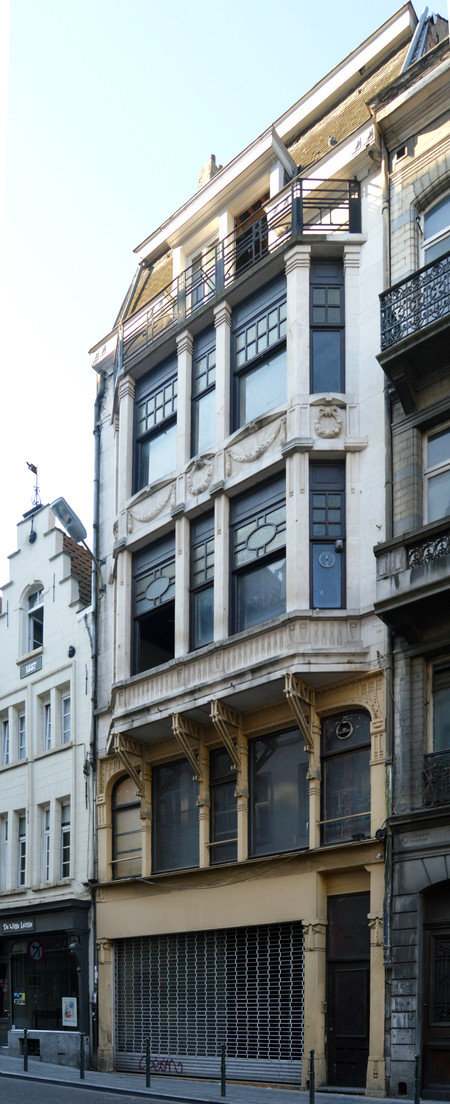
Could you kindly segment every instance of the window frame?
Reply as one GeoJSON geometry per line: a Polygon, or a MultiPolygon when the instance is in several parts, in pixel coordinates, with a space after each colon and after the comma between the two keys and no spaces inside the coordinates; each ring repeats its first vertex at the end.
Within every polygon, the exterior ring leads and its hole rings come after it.
{"type": "MultiPolygon", "coordinates": [[[[286,614],[286,485],[284,473],[269,481],[256,486],[251,490],[231,500],[230,519],[230,574],[229,629],[231,635],[268,623],[286,614]],[[284,562],[284,607],[282,611],[245,625],[241,624],[240,606],[241,606],[239,582],[264,567],[270,567],[280,561],[284,562]],[[284,522],[277,527],[273,539],[283,531],[285,535],[284,545],[279,545],[265,553],[261,544],[261,556],[258,547],[250,550],[256,553],[253,558],[242,564],[236,563],[236,558],[239,554],[235,539],[237,530],[247,528],[253,521],[253,527],[246,539],[247,549],[249,540],[253,533],[274,524],[265,519],[284,506],[284,522]],[[257,518],[264,518],[261,524],[257,518]]],[[[266,541],[264,548],[271,542],[266,541]]]]}
{"type": "Polygon", "coordinates": [[[443,520],[449,516],[450,508],[448,512],[431,519],[429,517],[429,489],[432,479],[447,474],[449,487],[449,504],[450,502],[450,422],[448,422],[440,426],[434,426],[433,429],[426,433],[424,437],[423,458],[424,469],[423,470],[423,504],[424,520],[425,524],[431,524],[443,520]],[[428,452],[430,440],[441,435],[448,435],[449,443],[449,448],[448,455],[445,459],[434,464],[428,464],[428,452]]]}
{"type": "Polygon", "coordinates": [[[71,876],[71,804],[69,799],[60,802],[60,880],[68,880],[71,876]],[[66,814],[68,809],[68,820],[63,819],[66,814]]]}
{"type": "Polygon", "coordinates": [[[248,808],[248,833],[249,859],[278,853],[307,850],[310,844],[309,831],[310,812],[309,807],[309,786],[307,778],[310,762],[309,754],[304,745],[304,739],[298,727],[289,725],[282,729],[250,738],[248,742],[249,801],[248,808]],[[292,783],[294,776],[292,765],[286,775],[285,748],[294,748],[292,758],[296,768],[292,792],[295,797],[290,816],[286,815],[287,804],[286,781],[292,783]],[[269,770],[257,770],[258,765],[256,761],[258,744],[274,745],[268,760],[269,770]],[[281,834],[293,831],[293,812],[297,820],[297,843],[292,839],[274,837],[275,829],[281,834]],[[264,833],[261,822],[265,816],[266,828],[264,833]],[[280,776],[285,778],[284,786],[280,787],[280,776]],[[266,791],[261,785],[263,779],[266,791]],[[284,767],[280,773],[280,764],[284,767]],[[279,756],[277,765],[277,751],[279,756]]]}
{"type": "Polygon", "coordinates": [[[42,730],[43,748],[44,752],[51,750],[52,746],[52,703],[50,698],[43,702],[42,707],[42,730]]]}
{"type": "Polygon", "coordinates": [[[176,870],[199,868],[199,829],[198,798],[199,787],[198,780],[192,777],[192,768],[185,758],[155,765],[152,769],[152,808],[153,812],[152,851],[152,872],[157,873],[164,873],[176,870]],[[171,861],[171,851],[176,832],[179,840],[192,845],[192,853],[187,846],[182,855],[181,848],[176,849],[181,861],[171,861]],[[168,783],[170,780],[170,772],[175,775],[178,770],[179,775],[175,785],[162,787],[163,772],[167,772],[168,783]],[[183,798],[187,796],[188,804],[182,809],[183,798]],[[189,829],[193,832],[189,841],[189,829]],[[188,824],[192,817],[192,826],[188,824]],[[182,861],[184,854],[187,860],[182,861]]]}
{"type": "MultiPolygon", "coordinates": [[[[449,735],[447,745],[437,746],[441,742],[436,730],[438,709],[437,711],[436,693],[443,691],[447,691],[450,704],[450,657],[448,660],[435,664],[432,669],[431,688],[431,701],[432,705],[431,714],[431,753],[450,754],[450,723],[449,726],[449,735]]],[[[445,701],[442,717],[444,721],[447,715],[447,704],[445,701]]]]}
{"type": "Polygon", "coordinates": [[[17,830],[18,850],[17,873],[17,884],[18,888],[23,888],[26,884],[27,841],[26,820],[26,814],[24,810],[23,812],[17,814],[17,830]]]}
{"type": "Polygon", "coordinates": [[[51,835],[50,810],[50,805],[41,807],[41,835],[42,841],[41,864],[41,880],[44,885],[51,881],[50,872],[51,835]]]}
{"type": "MultiPolygon", "coordinates": [[[[287,368],[286,349],[287,327],[287,292],[285,279],[274,282],[242,304],[235,310],[232,323],[232,376],[231,419],[233,432],[240,429],[257,418],[263,418],[281,406],[285,406],[287,402],[287,368]],[[274,393],[274,401],[253,412],[241,414],[242,383],[255,373],[259,373],[273,361],[278,359],[282,355],[284,359],[284,384],[283,397],[274,393]],[[265,338],[263,333],[258,334],[258,327],[265,320],[267,342],[264,349],[250,351],[253,345],[257,346],[265,338]],[[269,316],[276,311],[278,316],[278,323],[272,325],[269,316]],[[270,342],[270,333],[277,329],[277,338],[270,342]],[[252,330],[255,330],[253,341],[252,330]]],[[[277,373],[272,372],[273,377],[277,379],[277,373]]]]}
{"type": "Polygon", "coordinates": [[[137,786],[129,774],[122,774],[114,783],[111,793],[111,832],[112,836],[111,863],[112,880],[118,880],[122,878],[134,878],[142,876],[142,826],[139,818],[139,828],[128,829],[124,832],[118,832],[118,823],[120,823],[120,814],[129,812],[131,810],[139,810],[140,819],[141,799],[137,793],[135,797],[116,805],[116,795],[123,783],[130,782],[130,789],[137,786]],[[117,846],[118,837],[123,835],[130,836],[139,832],[140,847],[132,849],[128,848],[127,852],[122,853],[117,846]],[[138,864],[139,870],[132,872],[120,873],[121,863],[134,863],[138,864]]]}
{"type": "Polygon", "coordinates": [[[311,609],[346,609],[346,462],[339,460],[333,460],[329,462],[310,462],[309,473],[309,519],[310,567],[310,597],[311,609]],[[317,564],[324,568],[333,568],[336,562],[339,569],[339,589],[340,603],[332,605],[318,602],[317,587],[317,564]],[[315,525],[320,523],[315,521],[314,511],[321,508],[315,500],[315,496],[340,496],[341,501],[339,508],[341,523],[330,517],[332,509],[337,509],[328,498],[324,507],[325,517],[323,524],[326,531],[322,536],[314,532],[315,525]],[[320,556],[334,556],[334,562],[328,564],[320,561],[320,556]],[[318,480],[317,476],[320,471],[330,476],[323,483],[318,480]],[[331,528],[339,525],[339,533],[332,533],[331,528]],[[338,552],[336,547],[338,542],[343,546],[338,552]],[[330,545],[334,545],[334,549],[330,550],[330,545]],[[322,552],[318,551],[321,546],[322,552]]]}
{"type": "Polygon", "coordinates": [[[8,880],[8,838],[9,832],[8,817],[8,813],[6,812],[0,816],[0,891],[5,892],[7,888],[8,880]]]}
{"type": "MultiPolygon", "coordinates": [[[[175,578],[176,574],[175,561],[175,534],[172,532],[145,547],[133,555],[133,578],[132,601],[133,625],[133,674],[139,674],[165,664],[175,658],[175,578]],[[170,617],[169,610],[173,613],[173,649],[173,655],[164,658],[148,667],[141,666],[142,641],[140,625],[157,621],[156,615],[163,606],[168,607],[166,621],[168,626],[170,617]],[[158,594],[158,582],[160,580],[168,579],[167,587],[158,594]],[[155,596],[148,597],[148,590],[154,585],[155,596]],[[150,579],[144,593],[143,587],[146,579],[150,579]]],[[[160,590],[164,583],[159,583],[160,590]]]]}
{"type": "Polygon", "coordinates": [[[214,865],[237,861],[238,834],[236,789],[237,781],[237,770],[230,758],[228,751],[222,746],[210,750],[210,758],[209,782],[210,790],[210,826],[209,843],[210,865],[214,865]],[[228,813],[233,812],[235,819],[235,835],[224,839],[218,838],[216,825],[217,807],[217,795],[227,793],[233,791],[228,813]],[[224,757],[224,768],[222,772],[217,766],[220,761],[220,757],[224,757]],[[228,849],[227,854],[223,853],[224,849],[228,849]]]}
{"type": "Polygon", "coordinates": [[[216,337],[214,329],[210,329],[199,335],[194,340],[192,363],[191,403],[191,457],[200,455],[215,448],[215,401],[214,404],[214,415],[212,426],[211,441],[199,447],[200,411],[213,394],[215,398],[216,382],[216,337]],[[196,367],[206,358],[206,363],[205,380],[205,385],[199,390],[195,389],[198,381],[196,367]]]}
{"type": "Polygon", "coordinates": [[[24,709],[18,716],[18,760],[22,761],[27,758],[26,749],[26,713],[24,709]]]}
{"type": "Polygon", "coordinates": [[[61,697],[61,744],[66,745],[70,743],[72,738],[72,725],[71,702],[71,697],[70,693],[64,693],[61,697]],[[67,728],[67,715],[66,708],[68,702],[68,731],[67,728]]]}
{"type": "Polygon", "coordinates": [[[176,355],[169,358],[137,382],[135,394],[134,433],[134,493],[168,476],[176,470],[176,459],[177,437],[176,431],[178,398],[178,362],[176,355]],[[151,458],[151,442],[161,438],[174,427],[176,432],[173,436],[174,448],[173,466],[154,473],[150,472],[151,458]],[[147,480],[143,479],[143,462],[147,464],[147,480]],[[149,451],[146,459],[144,451],[148,445],[149,451]],[[142,429],[141,420],[149,423],[142,429]],[[157,412],[162,409],[163,414],[160,418],[157,412]],[[165,405],[169,407],[168,412],[164,414],[165,405]],[[166,395],[166,390],[170,388],[170,395],[166,395]],[[143,413],[145,407],[148,413],[143,413]]]}
{"type": "Polygon", "coordinates": [[[215,535],[214,510],[191,521],[190,531],[190,651],[214,643],[214,599],[215,535]],[[208,592],[212,593],[212,628],[210,639],[198,641],[196,634],[196,610],[198,597],[208,592]],[[202,578],[198,579],[200,571],[194,572],[194,567],[199,565],[196,559],[196,551],[203,549],[203,563],[202,578]],[[210,561],[212,555],[212,565],[210,561]]]}
{"type": "Polygon", "coordinates": [[[2,717],[1,726],[1,765],[6,766],[10,764],[11,760],[11,734],[9,717],[2,717]]]}
{"type": "Polygon", "coordinates": [[[310,394],[317,394],[326,393],[345,394],[345,287],[343,261],[327,261],[318,259],[311,262],[310,273],[310,394]],[[339,333],[339,387],[331,386],[320,388],[315,386],[314,343],[313,337],[317,333],[339,333]],[[339,323],[325,321],[321,323],[314,321],[314,310],[317,306],[320,310],[320,305],[314,303],[314,290],[324,288],[325,294],[325,302],[323,306],[326,312],[330,309],[337,309],[335,304],[328,304],[328,294],[331,288],[338,288],[340,292],[340,301],[339,305],[340,317],[339,323]],[[327,276],[326,270],[334,268],[336,272],[336,277],[332,278],[329,271],[327,276]],[[323,275],[319,275],[322,269],[323,275]]]}
{"type": "Polygon", "coordinates": [[[450,191],[447,191],[438,198],[433,201],[423,212],[421,221],[422,235],[421,249],[423,265],[435,263],[450,251],[450,191]],[[426,219],[442,204],[447,204],[449,220],[443,228],[426,238],[426,219]],[[431,252],[437,245],[438,249],[440,242],[446,243],[447,247],[442,252],[438,252],[437,256],[427,258],[427,251],[431,252]]]}
{"type": "MultiPolygon", "coordinates": [[[[321,798],[321,846],[338,846],[343,843],[355,842],[354,836],[360,834],[369,840],[371,829],[372,795],[371,790],[371,719],[368,710],[361,706],[349,706],[349,708],[323,717],[321,724],[321,771],[322,775],[321,798]],[[363,752],[366,757],[365,769],[367,777],[369,807],[367,810],[345,813],[339,817],[330,817],[326,814],[331,811],[329,803],[333,801],[335,795],[333,790],[329,798],[327,788],[328,764],[347,759],[355,764],[357,755],[361,760],[363,752]],[[351,717],[362,716],[367,724],[367,734],[357,735],[352,744],[348,746],[345,741],[354,735],[351,717]],[[361,833],[349,832],[345,834],[346,823],[354,820],[361,826],[361,833]],[[327,726],[334,724],[336,740],[342,740],[341,744],[334,742],[332,733],[327,734],[327,726]],[[332,829],[327,826],[330,824],[342,825],[342,833],[338,835],[339,829],[335,829],[335,836],[331,838],[332,829]],[[341,735],[337,731],[338,727],[346,727],[350,723],[352,730],[347,736],[344,729],[341,735]],[[368,836],[363,830],[368,821],[368,836]]],[[[346,787],[342,788],[342,793],[350,801],[355,797],[355,793],[364,794],[360,784],[355,792],[346,787]]]]}
{"type": "Polygon", "coordinates": [[[43,646],[44,638],[44,587],[40,585],[36,585],[27,595],[27,652],[32,652],[43,646]],[[41,639],[35,639],[37,624],[40,628],[37,635],[41,639]],[[33,599],[39,599],[39,601],[33,601],[33,599]]]}

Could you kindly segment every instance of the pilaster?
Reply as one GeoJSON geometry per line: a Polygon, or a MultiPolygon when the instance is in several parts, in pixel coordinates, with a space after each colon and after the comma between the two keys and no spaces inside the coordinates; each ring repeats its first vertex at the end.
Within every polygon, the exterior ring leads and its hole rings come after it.
{"type": "Polygon", "coordinates": [[[176,519],[175,528],[175,648],[174,652],[175,657],[185,655],[189,652],[189,549],[190,529],[188,520],[184,515],[176,519]]]}
{"type": "Polygon", "coordinates": [[[287,613],[296,609],[309,609],[309,563],[308,488],[309,484],[308,461],[308,453],[299,441],[298,447],[292,450],[286,457],[286,607],[287,613]]]}
{"type": "Polygon", "coordinates": [[[300,397],[310,393],[309,349],[309,275],[311,247],[303,244],[296,246],[285,255],[285,263],[287,294],[287,336],[286,343],[287,365],[287,398],[288,406],[294,405],[300,401],[300,397]]]}
{"type": "Polygon", "coordinates": [[[325,1033],[325,990],[326,968],[326,921],[316,918],[303,921],[304,949],[304,1007],[307,1012],[305,1016],[304,1039],[304,1060],[302,1066],[302,1088],[306,1088],[309,1081],[309,1064],[307,1057],[312,1048],[315,1053],[315,1084],[326,1084],[326,1069],[324,1045],[325,1033]]]}
{"type": "Polygon", "coordinates": [[[214,581],[214,641],[222,640],[228,636],[228,610],[229,606],[228,597],[229,571],[229,498],[224,494],[219,494],[215,500],[215,558],[214,581]]]}
{"type": "Polygon", "coordinates": [[[132,494],[134,411],[135,389],[135,382],[128,374],[120,380],[118,392],[119,406],[118,460],[117,467],[117,512],[121,510],[132,494]]]}
{"type": "Polygon", "coordinates": [[[112,1010],[113,1006],[113,980],[112,957],[112,943],[107,939],[100,939],[97,943],[98,969],[98,1044],[97,1067],[99,1071],[112,1071],[114,1066],[112,1010]]]}
{"type": "Polygon", "coordinates": [[[177,470],[182,470],[190,457],[191,401],[193,340],[191,333],[187,329],[177,337],[178,369],[177,431],[177,470]]]}
{"type": "Polygon", "coordinates": [[[231,355],[231,307],[224,301],[214,308],[214,321],[216,333],[216,444],[220,445],[229,434],[230,430],[230,377],[231,355]]]}
{"type": "Polygon", "coordinates": [[[115,664],[114,681],[121,681],[130,677],[131,669],[132,614],[130,596],[132,592],[132,554],[127,550],[122,548],[117,558],[116,581],[116,619],[115,664]]]}
{"type": "Polygon", "coordinates": [[[344,245],[344,277],[345,299],[345,391],[359,400],[359,347],[360,327],[359,292],[360,245],[344,245]]]}

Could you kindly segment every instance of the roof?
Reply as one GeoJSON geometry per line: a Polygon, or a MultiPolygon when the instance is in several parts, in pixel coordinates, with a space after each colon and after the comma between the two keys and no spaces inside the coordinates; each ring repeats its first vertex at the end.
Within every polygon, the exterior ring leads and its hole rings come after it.
{"type": "Polygon", "coordinates": [[[91,601],[92,557],[88,550],[77,543],[65,533],[63,533],[63,548],[65,552],[69,554],[72,564],[71,574],[78,579],[80,600],[84,606],[90,605],[91,601]]]}

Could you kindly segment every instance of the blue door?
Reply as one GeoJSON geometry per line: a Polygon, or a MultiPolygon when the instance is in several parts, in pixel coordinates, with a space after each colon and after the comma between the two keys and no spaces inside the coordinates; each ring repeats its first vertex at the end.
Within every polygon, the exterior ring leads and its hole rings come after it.
{"type": "Polygon", "coordinates": [[[311,605],[313,609],[328,608],[342,608],[345,604],[345,467],[343,463],[326,464],[319,463],[310,465],[310,530],[311,552],[311,605]]]}

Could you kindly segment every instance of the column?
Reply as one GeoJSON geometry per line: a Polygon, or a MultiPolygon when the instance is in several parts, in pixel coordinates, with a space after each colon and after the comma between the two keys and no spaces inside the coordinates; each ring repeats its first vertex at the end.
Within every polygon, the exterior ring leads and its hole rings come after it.
{"type": "Polygon", "coordinates": [[[302,1068],[302,1088],[306,1089],[309,1079],[309,1064],[310,1050],[314,1049],[315,1067],[315,1085],[326,1084],[326,1068],[324,1044],[325,1032],[326,931],[326,921],[318,918],[303,921],[304,947],[304,1005],[305,1011],[304,1026],[304,1054],[302,1068]]]}
{"type": "Polygon", "coordinates": [[[199,790],[197,802],[199,810],[199,867],[204,868],[210,866],[210,850],[208,846],[210,835],[210,807],[209,768],[209,750],[205,745],[202,738],[199,742],[198,754],[199,758],[200,774],[199,790]]]}
{"type": "Polygon", "coordinates": [[[368,867],[371,878],[369,925],[370,933],[370,1013],[369,1036],[369,1053],[367,1071],[366,1094],[381,1097],[385,1095],[385,1073],[384,1040],[385,983],[383,953],[383,907],[384,885],[384,862],[380,861],[368,867]]]}
{"type": "Polygon", "coordinates": [[[191,333],[186,329],[177,339],[178,367],[177,431],[177,471],[182,470],[190,457],[191,399],[192,363],[193,341],[191,333]]]}
{"type": "Polygon", "coordinates": [[[140,812],[141,824],[142,856],[142,876],[147,877],[151,874],[152,866],[152,783],[151,766],[142,756],[142,774],[143,794],[141,800],[141,808],[140,812]]]}
{"type": "Polygon", "coordinates": [[[214,321],[216,333],[216,446],[220,447],[230,431],[230,375],[231,353],[231,307],[224,301],[214,308],[214,321]]]}
{"type": "Polygon", "coordinates": [[[296,406],[303,397],[310,394],[309,339],[309,274],[311,246],[302,244],[296,246],[285,255],[285,263],[287,294],[287,398],[288,406],[296,406]]]}
{"type": "Polygon", "coordinates": [[[122,548],[117,557],[115,590],[116,608],[116,630],[115,643],[114,670],[114,681],[121,681],[130,677],[132,666],[132,606],[131,602],[132,588],[132,554],[127,550],[122,548]]]}
{"type": "Polygon", "coordinates": [[[190,529],[188,519],[183,515],[176,518],[175,527],[175,647],[174,651],[175,657],[186,655],[189,651],[189,602],[190,598],[189,579],[189,551],[190,529]]]}
{"type": "Polygon", "coordinates": [[[113,1036],[113,1022],[112,1018],[113,996],[112,945],[110,940],[102,938],[97,941],[98,965],[98,1048],[97,1067],[99,1071],[112,1071],[114,1067],[113,1036]]]}
{"type": "Polygon", "coordinates": [[[310,814],[309,845],[311,849],[320,847],[321,833],[320,821],[321,817],[321,759],[320,755],[321,745],[321,728],[320,719],[312,707],[311,712],[311,727],[314,746],[314,751],[310,753],[308,776],[309,786],[309,810],[310,814]]]}
{"type": "Polygon", "coordinates": [[[228,635],[229,615],[229,498],[223,493],[217,495],[215,503],[215,552],[214,585],[214,642],[225,639],[228,635]]]}
{"type": "Polygon", "coordinates": [[[351,394],[355,399],[359,399],[359,336],[360,332],[359,289],[360,245],[345,245],[344,250],[344,278],[345,300],[345,392],[351,394]]]}
{"type": "Polygon", "coordinates": [[[247,739],[239,728],[237,740],[240,764],[240,768],[237,772],[236,788],[237,808],[237,834],[238,838],[237,851],[237,861],[242,862],[248,860],[248,811],[249,799],[248,776],[248,744],[247,739]]]}
{"type": "Polygon", "coordinates": [[[305,610],[310,608],[309,587],[309,523],[308,500],[309,486],[308,455],[313,443],[305,439],[302,444],[298,439],[287,443],[282,450],[286,460],[286,611],[305,610]]]}
{"type": "Polygon", "coordinates": [[[135,387],[135,381],[128,375],[120,379],[118,396],[119,402],[119,429],[118,452],[117,483],[117,512],[121,511],[132,494],[133,466],[134,411],[135,387]]]}

